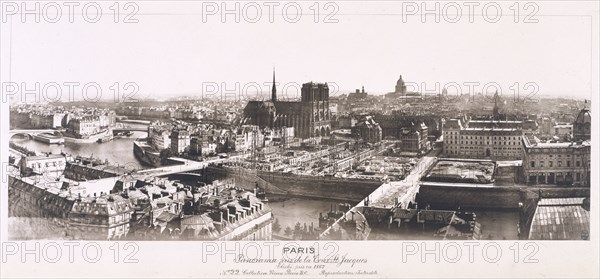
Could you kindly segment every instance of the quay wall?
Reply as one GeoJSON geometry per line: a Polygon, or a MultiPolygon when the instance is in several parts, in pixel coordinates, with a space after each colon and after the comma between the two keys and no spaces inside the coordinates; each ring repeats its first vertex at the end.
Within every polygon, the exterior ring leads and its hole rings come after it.
{"type": "Polygon", "coordinates": [[[334,177],[323,177],[304,175],[287,174],[281,173],[249,170],[240,168],[219,167],[215,166],[208,166],[203,172],[204,182],[209,183],[216,179],[225,180],[229,179],[234,180],[236,184],[247,190],[253,190],[256,185],[262,188],[269,194],[273,194],[295,196],[333,199],[359,202],[384,183],[378,180],[369,180],[349,179],[334,177]]]}
{"type": "Polygon", "coordinates": [[[459,206],[462,208],[478,208],[501,209],[518,209],[522,193],[525,190],[520,187],[480,187],[458,186],[436,186],[421,184],[418,195],[418,203],[424,205],[429,204],[432,208],[441,209],[454,209],[459,206]]]}
{"type": "Polygon", "coordinates": [[[562,188],[552,187],[542,188],[522,186],[503,186],[481,187],[457,186],[442,186],[422,184],[418,194],[418,202],[422,204],[429,204],[432,208],[447,209],[452,209],[458,206],[462,208],[478,208],[501,209],[520,209],[519,203],[524,204],[528,198],[532,194],[539,198],[556,198],[585,197],[590,195],[590,188],[562,188]]]}

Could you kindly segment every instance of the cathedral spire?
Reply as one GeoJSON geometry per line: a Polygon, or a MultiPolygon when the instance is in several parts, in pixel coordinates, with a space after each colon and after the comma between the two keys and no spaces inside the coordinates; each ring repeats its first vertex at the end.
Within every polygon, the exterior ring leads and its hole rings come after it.
{"type": "Polygon", "coordinates": [[[276,88],[275,73],[275,68],[273,68],[273,76],[272,93],[271,100],[274,102],[278,101],[277,100],[276,88]]]}
{"type": "Polygon", "coordinates": [[[494,100],[493,115],[493,119],[495,120],[499,120],[499,115],[498,102],[498,92],[497,89],[494,95],[494,100]]]}

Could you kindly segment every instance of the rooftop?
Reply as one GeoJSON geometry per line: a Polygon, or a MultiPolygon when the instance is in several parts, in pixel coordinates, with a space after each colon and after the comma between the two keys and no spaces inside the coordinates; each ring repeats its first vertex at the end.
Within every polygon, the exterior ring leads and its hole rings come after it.
{"type": "Polygon", "coordinates": [[[27,155],[26,160],[29,161],[41,160],[56,159],[65,159],[65,157],[63,155],[59,154],[49,154],[47,155],[28,156],[27,155]]]}
{"type": "Polygon", "coordinates": [[[588,240],[590,232],[590,215],[589,211],[583,208],[585,198],[556,198],[552,199],[543,199],[538,202],[538,206],[534,215],[529,235],[529,239],[534,240],[588,240]]]}
{"type": "Polygon", "coordinates": [[[484,160],[479,161],[477,160],[448,160],[442,159],[437,161],[428,173],[423,178],[424,181],[442,182],[471,183],[489,183],[493,181],[493,176],[496,166],[495,162],[484,160]]]}

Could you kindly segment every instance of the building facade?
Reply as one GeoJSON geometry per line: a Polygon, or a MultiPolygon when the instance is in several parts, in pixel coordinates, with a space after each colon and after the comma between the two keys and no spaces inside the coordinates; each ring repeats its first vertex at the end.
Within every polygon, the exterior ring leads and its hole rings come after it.
{"type": "Polygon", "coordinates": [[[525,148],[525,155],[523,161],[524,178],[528,184],[543,184],[566,185],[589,185],[590,181],[591,159],[591,146],[589,141],[581,142],[539,143],[531,142],[528,137],[523,137],[525,148]]]}
{"type": "Polygon", "coordinates": [[[444,138],[443,153],[446,157],[471,158],[499,160],[521,160],[523,157],[522,134],[523,136],[522,123],[517,121],[497,121],[493,120],[487,121],[467,121],[464,126],[462,119],[450,119],[445,122],[443,134],[444,138]],[[469,126],[473,122],[475,127],[469,126]]]}
{"type": "Polygon", "coordinates": [[[417,124],[419,125],[414,124],[409,127],[406,127],[401,130],[400,139],[400,143],[401,151],[404,152],[420,154],[428,150],[430,147],[428,140],[428,127],[423,123],[417,124]]]}
{"type": "Polygon", "coordinates": [[[190,133],[186,130],[174,130],[171,134],[170,139],[171,137],[171,150],[176,153],[179,154],[183,153],[190,145],[190,133]]]}
{"type": "Polygon", "coordinates": [[[131,216],[134,210],[130,201],[118,195],[106,195],[98,198],[85,198],[76,200],[69,215],[69,234],[76,239],[102,239],[107,240],[124,238],[129,232],[129,228],[131,216]]]}
{"type": "Polygon", "coordinates": [[[541,142],[533,137],[523,137],[525,156],[523,160],[523,170],[524,180],[529,184],[579,185],[584,186],[589,186],[591,177],[591,112],[586,108],[581,110],[573,124],[573,141],[569,142],[541,142]]]}
{"type": "Polygon", "coordinates": [[[363,120],[353,127],[351,129],[352,134],[354,138],[359,138],[363,141],[369,143],[376,143],[382,141],[382,130],[380,126],[371,116],[366,116],[363,120]]]}
{"type": "Polygon", "coordinates": [[[331,114],[329,108],[329,88],[327,83],[315,83],[311,82],[303,84],[301,90],[301,101],[281,101],[277,99],[277,95],[275,83],[275,76],[273,76],[273,83],[271,100],[265,101],[249,101],[244,110],[244,116],[242,120],[242,124],[258,125],[261,128],[294,127],[295,135],[301,138],[324,137],[329,136],[331,129],[331,114]]]}
{"type": "Polygon", "coordinates": [[[69,121],[68,126],[68,131],[75,135],[76,137],[83,138],[88,138],[88,137],[99,133],[103,130],[101,126],[100,119],[98,116],[81,116],[83,117],[74,118],[69,121]]]}
{"type": "Polygon", "coordinates": [[[164,149],[171,148],[171,140],[170,131],[164,127],[156,126],[149,126],[148,131],[148,135],[149,143],[154,149],[159,151],[164,149]]]}
{"type": "Polygon", "coordinates": [[[573,132],[573,125],[571,124],[558,124],[553,127],[554,129],[554,135],[559,137],[561,138],[565,138],[565,137],[569,138],[572,136],[573,132]]]}
{"type": "Polygon", "coordinates": [[[21,174],[25,176],[34,175],[40,175],[51,180],[60,177],[63,173],[66,167],[66,160],[65,156],[58,154],[46,154],[48,155],[32,156],[23,157],[20,161],[20,166],[21,174]]]}

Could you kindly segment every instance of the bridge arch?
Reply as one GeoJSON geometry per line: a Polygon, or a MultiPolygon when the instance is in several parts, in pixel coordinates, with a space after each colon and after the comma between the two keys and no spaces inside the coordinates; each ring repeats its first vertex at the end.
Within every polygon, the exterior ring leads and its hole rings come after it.
{"type": "Polygon", "coordinates": [[[24,136],[28,138],[29,139],[33,139],[33,135],[30,133],[22,132],[19,132],[15,133],[10,133],[9,136],[9,141],[13,139],[13,137],[18,136],[24,136]]]}

